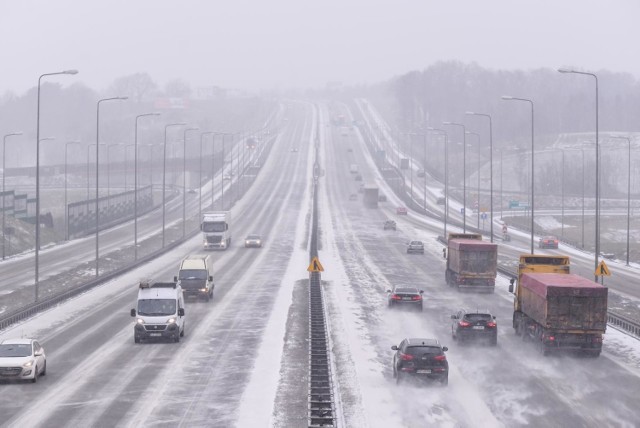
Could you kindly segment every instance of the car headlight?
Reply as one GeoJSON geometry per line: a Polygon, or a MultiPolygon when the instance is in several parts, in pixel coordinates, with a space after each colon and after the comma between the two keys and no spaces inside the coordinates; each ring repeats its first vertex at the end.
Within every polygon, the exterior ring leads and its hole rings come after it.
{"type": "Polygon", "coordinates": [[[245,241],[245,245],[249,245],[251,243],[249,241],[245,241]]]}
{"type": "Polygon", "coordinates": [[[176,319],[177,318],[173,317],[171,319],[170,317],[167,321],[166,320],[167,324],[172,324],[176,323],[176,319]]]}
{"type": "Polygon", "coordinates": [[[141,318],[137,318],[137,320],[136,320],[138,324],[143,324],[146,322],[141,318]]]}
{"type": "Polygon", "coordinates": [[[29,368],[33,366],[34,362],[35,361],[31,360],[23,364],[24,369],[25,368],[29,368]]]}

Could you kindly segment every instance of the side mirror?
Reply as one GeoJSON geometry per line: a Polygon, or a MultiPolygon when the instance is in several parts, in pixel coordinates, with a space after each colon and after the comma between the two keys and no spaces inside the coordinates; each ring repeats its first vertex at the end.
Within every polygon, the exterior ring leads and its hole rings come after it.
{"type": "Polygon", "coordinates": [[[510,281],[510,283],[508,291],[511,293],[515,292],[514,291],[514,286],[515,278],[511,278],[510,281]]]}
{"type": "Polygon", "coordinates": [[[43,354],[43,352],[41,348],[40,350],[39,350],[35,352],[34,351],[34,356],[42,356],[43,354]]]}
{"type": "Polygon", "coordinates": [[[457,319],[457,315],[453,314],[452,316],[451,314],[451,319],[455,319],[453,320],[457,319]]]}
{"type": "Polygon", "coordinates": [[[184,317],[185,313],[184,308],[179,308],[178,311],[178,316],[182,317],[183,315],[184,317]]]}
{"type": "Polygon", "coordinates": [[[209,282],[213,282],[213,280],[212,276],[209,276],[208,279],[209,282]]]}
{"type": "Polygon", "coordinates": [[[397,351],[398,349],[399,348],[395,345],[394,345],[390,348],[393,350],[397,351]]]}
{"type": "Polygon", "coordinates": [[[444,346],[443,345],[442,349],[444,352],[448,351],[448,347],[444,346]]]}
{"type": "Polygon", "coordinates": [[[388,293],[391,293],[391,290],[389,289],[385,291],[388,293]]]}
{"type": "Polygon", "coordinates": [[[445,258],[447,258],[446,251],[447,251],[446,248],[443,248],[442,250],[443,256],[443,258],[447,259],[445,258]]]}
{"type": "Polygon", "coordinates": [[[131,317],[135,317],[136,315],[136,311],[135,309],[131,309],[130,313],[131,317]]]}
{"type": "Polygon", "coordinates": [[[176,284],[178,282],[178,278],[179,277],[175,276],[174,275],[173,280],[176,284]]]}
{"type": "Polygon", "coordinates": [[[425,292],[422,290],[420,290],[419,293],[422,294],[425,292]]]}
{"type": "Polygon", "coordinates": [[[495,320],[496,318],[496,316],[491,317],[495,320]]]}

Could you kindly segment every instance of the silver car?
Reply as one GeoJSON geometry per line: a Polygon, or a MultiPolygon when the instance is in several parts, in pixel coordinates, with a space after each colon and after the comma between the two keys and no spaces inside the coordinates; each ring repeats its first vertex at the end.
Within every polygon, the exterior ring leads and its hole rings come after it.
{"type": "Polygon", "coordinates": [[[0,380],[30,380],[34,383],[37,382],[38,377],[46,375],[46,356],[43,348],[36,340],[30,339],[5,339],[0,342],[0,380]]]}
{"type": "Polygon", "coordinates": [[[252,235],[248,235],[245,239],[245,247],[247,248],[252,247],[261,248],[262,246],[262,240],[260,235],[254,234],[250,234],[252,235]]]}
{"type": "Polygon", "coordinates": [[[424,254],[424,245],[422,241],[413,240],[415,241],[410,241],[407,245],[407,253],[415,253],[424,254]]]}

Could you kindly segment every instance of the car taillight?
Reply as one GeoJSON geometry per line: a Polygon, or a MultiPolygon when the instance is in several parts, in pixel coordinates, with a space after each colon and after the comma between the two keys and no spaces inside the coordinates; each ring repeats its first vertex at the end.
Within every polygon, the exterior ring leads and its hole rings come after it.
{"type": "Polygon", "coordinates": [[[417,301],[422,300],[422,296],[418,295],[415,296],[414,297],[413,295],[412,300],[416,300],[417,301]]]}
{"type": "Polygon", "coordinates": [[[467,322],[468,321],[460,320],[462,321],[458,321],[460,322],[458,323],[460,327],[467,327],[471,326],[471,323],[467,322]]]}
{"type": "Polygon", "coordinates": [[[414,356],[409,354],[400,353],[400,356],[401,360],[406,361],[410,361],[414,359],[414,356]]]}
{"type": "Polygon", "coordinates": [[[439,356],[435,356],[434,359],[436,361],[445,361],[446,359],[446,355],[437,355],[439,356]]]}
{"type": "Polygon", "coordinates": [[[496,327],[496,323],[494,322],[487,322],[486,325],[487,327],[494,328],[496,327]]]}
{"type": "Polygon", "coordinates": [[[391,297],[392,300],[401,300],[401,296],[397,295],[398,294],[393,294],[391,297]]]}

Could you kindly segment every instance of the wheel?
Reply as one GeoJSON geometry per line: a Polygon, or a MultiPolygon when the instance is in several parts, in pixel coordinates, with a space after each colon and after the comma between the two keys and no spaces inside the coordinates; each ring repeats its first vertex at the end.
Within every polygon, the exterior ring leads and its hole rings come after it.
{"type": "Polygon", "coordinates": [[[139,337],[134,335],[134,343],[140,343],[140,339],[139,337]]]}
{"type": "Polygon", "coordinates": [[[441,385],[443,386],[447,386],[448,384],[448,373],[445,377],[440,380],[441,385]]]}
{"type": "Polygon", "coordinates": [[[179,343],[180,342],[180,338],[181,334],[179,333],[177,333],[174,337],[174,341],[175,343],[179,343]]]}
{"type": "Polygon", "coordinates": [[[46,361],[45,359],[44,366],[44,367],[42,371],[41,376],[46,376],[46,361]]]}
{"type": "Polygon", "coordinates": [[[397,372],[395,366],[393,369],[393,378],[396,379],[397,377],[397,372]]]}
{"type": "Polygon", "coordinates": [[[490,344],[492,345],[490,346],[495,346],[493,347],[497,346],[497,337],[492,339],[490,344]]]}
{"type": "Polygon", "coordinates": [[[209,292],[205,294],[205,302],[209,302],[211,293],[209,292]]]}
{"type": "Polygon", "coordinates": [[[422,312],[423,312],[423,306],[422,304],[419,308],[419,311],[422,312]]]}
{"type": "Polygon", "coordinates": [[[396,384],[400,384],[402,379],[402,375],[401,372],[397,372],[396,377],[396,384]]]}
{"type": "Polygon", "coordinates": [[[36,365],[34,368],[34,376],[31,380],[32,383],[37,383],[38,377],[38,368],[36,365]]]}
{"type": "Polygon", "coordinates": [[[184,337],[185,332],[184,329],[184,325],[183,328],[180,333],[180,337],[184,337]]]}

